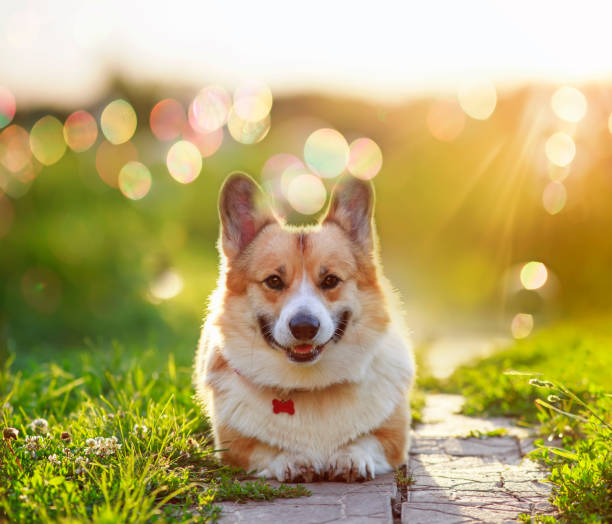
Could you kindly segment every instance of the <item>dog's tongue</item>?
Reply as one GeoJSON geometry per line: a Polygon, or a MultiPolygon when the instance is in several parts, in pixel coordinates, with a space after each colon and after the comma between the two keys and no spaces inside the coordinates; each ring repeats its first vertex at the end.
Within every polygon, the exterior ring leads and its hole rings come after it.
{"type": "Polygon", "coordinates": [[[308,353],[313,350],[313,346],[310,344],[305,344],[303,345],[297,345],[293,347],[293,350],[297,353],[308,353]]]}

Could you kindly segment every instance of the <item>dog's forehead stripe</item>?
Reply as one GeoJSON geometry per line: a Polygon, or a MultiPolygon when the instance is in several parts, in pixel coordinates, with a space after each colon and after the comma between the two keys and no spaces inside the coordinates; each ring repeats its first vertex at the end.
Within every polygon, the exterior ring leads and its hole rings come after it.
{"type": "Polygon", "coordinates": [[[303,257],[307,247],[308,235],[308,234],[302,231],[298,233],[297,242],[297,246],[303,257]]]}

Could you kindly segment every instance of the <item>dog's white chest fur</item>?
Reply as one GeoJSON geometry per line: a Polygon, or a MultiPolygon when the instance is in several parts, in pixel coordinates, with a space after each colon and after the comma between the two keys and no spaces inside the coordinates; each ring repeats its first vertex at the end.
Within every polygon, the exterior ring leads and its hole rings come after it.
{"type": "Polygon", "coordinates": [[[332,386],[335,390],[326,398],[325,392],[294,391],[282,396],[267,388],[259,388],[239,373],[228,372],[222,381],[215,380],[217,390],[213,407],[215,422],[225,424],[246,436],[253,437],[287,451],[304,454],[324,460],[341,446],[374,429],[389,417],[407,391],[413,375],[412,355],[408,348],[397,348],[404,343],[402,339],[389,332],[379,341],[379,345],[360,383],[332,386]],[[294,415],[283,411],[275,413],[273,403],[275,401],[292,400],[294,415]]]}

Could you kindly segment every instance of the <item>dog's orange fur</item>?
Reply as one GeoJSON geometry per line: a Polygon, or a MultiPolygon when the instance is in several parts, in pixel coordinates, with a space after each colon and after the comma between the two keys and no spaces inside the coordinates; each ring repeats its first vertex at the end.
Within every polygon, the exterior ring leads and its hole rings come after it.
{"type": "Polygon", "coordinates": [[[216,431],[216,442],[222,451],[220,452],[222,460],[231,465],[248,471],[250,458],[255,450],[271,452],[273,448],[255,438],[242,436],[242,434],[226,425],[220,425],[216,431]]]}
{"type": "Polygon", "coordinates": [[[386,458],[391,466],[396,467],[402,464],[405,459],[409,442],[408,436],[410,427],[409,404],[407,399],[398,405],[392,415],[378,428],[371,433],[380,441],[384,450],[386,458]]]}

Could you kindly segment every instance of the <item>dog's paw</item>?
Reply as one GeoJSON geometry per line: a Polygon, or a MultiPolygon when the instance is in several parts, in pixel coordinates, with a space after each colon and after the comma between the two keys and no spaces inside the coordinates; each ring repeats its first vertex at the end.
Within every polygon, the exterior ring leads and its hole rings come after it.
{"type": "Polygon", "coordinates": [[[303,456],[292,455],[284,453],[280,453],[270,462],[266,468],[258,471],[257,476],[264,478],[273,478],[281,482],[312,482],[320,479],[320,473],[321,469],[319,465],[315,464],[309,459],[303,456]]]}
{"type": "Polygon", "coordinates": [[[375,462],[372,456],[357,446],[353,447],[340,449],[331,456],[326,474],[326,478],[331,481],[352,482],[360,482],[373,479],[375,475],[375,462]]]}

